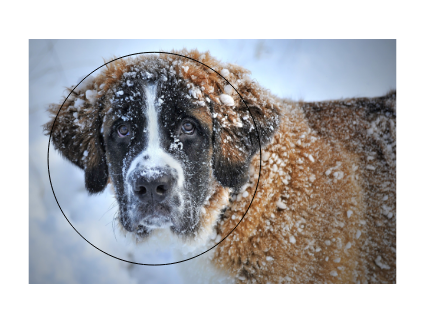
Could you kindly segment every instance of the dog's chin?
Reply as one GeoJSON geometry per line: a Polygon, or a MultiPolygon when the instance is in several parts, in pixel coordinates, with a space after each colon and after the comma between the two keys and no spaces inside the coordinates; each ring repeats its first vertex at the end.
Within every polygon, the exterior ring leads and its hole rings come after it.
{"type": "Polygon", "coordinates": [[[137,217],[129,218],[125,228],[127,231],[135,233],[139,238],[145,238],[155,231],[157,229],[163,229],[168,230],[173,234],[177,235],[177,236],[186,238],[194,235],[198,230],[198,221],[197,221],[191,217],[176,217],[182,213],[178,209],[166,204],[157,204],[155,205],[140,205],[135,208],[137,209],[132,210],[132,214],[136,210],[137,217]]]}
{"type": "Polygon", "coordinates": [[[139,237],[145,237],[151,233],[155,229],[159,229],[168,228],[172,226],[173,222],[171,217],[172,209],[168,206],[160,204],[155,206],[147,205],[148,206],[143,205],[138,207],[138,219],[133,222],[131,231],[135,232],[139,237]]]}

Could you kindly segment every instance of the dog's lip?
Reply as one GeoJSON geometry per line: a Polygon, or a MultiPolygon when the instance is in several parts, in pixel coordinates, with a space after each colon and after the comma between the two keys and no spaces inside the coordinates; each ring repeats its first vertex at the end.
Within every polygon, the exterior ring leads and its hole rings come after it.
{"type": "Polygon", "coordinates": [[[167,227],[171,225],[172,225],[172,221],[170,217],[169,216],[154,214],[152,215],[148,215],[139,221],[139,225],[141,225],[150,228],[158,228],[167,227]]]}
{"type": "Polygon", "coordinates": [[[133,207],[132,212],[134,216],[131,220],[132,220],[132,232],[146,231],[144,230],[150,231],[152,229],[169,227],[173,225],[172,208],[169,204],[158,203],[160,204],[140,204],[133,207]]]}

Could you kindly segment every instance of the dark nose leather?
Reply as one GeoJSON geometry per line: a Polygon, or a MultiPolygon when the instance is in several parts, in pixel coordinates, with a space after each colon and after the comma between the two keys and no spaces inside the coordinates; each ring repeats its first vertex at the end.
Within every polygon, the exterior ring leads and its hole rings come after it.
{"type": "Polygon", "coordinates": [[[143,202],[160,202],[166,199],[172,189],[174,183],[174,179],[171,175],[167,174],[162,174],[157,177],[150,177],[138,176],[134,178],[133,185],[133,190],[135,195],[143,202]]]}

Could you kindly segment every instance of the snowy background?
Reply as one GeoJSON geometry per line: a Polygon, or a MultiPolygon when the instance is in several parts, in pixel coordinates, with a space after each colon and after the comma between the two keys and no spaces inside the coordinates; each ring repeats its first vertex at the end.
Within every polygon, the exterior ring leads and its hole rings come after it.
{"type": "MultiPolygon", "coordinates": [[[[182,283],[176,265],[154,267],[133,265],[109,257],[86,243],[68,224],[57,205],[50,188],[46,161],[48,138],[44,136],[41,126],[49,119],[45,109],[49,103],[61,101],[65,88],[76,84],[91,71],[104,63],[103,58],[107,59],[138,52],[178,49],[196,49],[209,52],[222,61],[240,65],[252,71],[252,77],[275,94],[281,97],[311,101],[349,97],[368,97],[379,96],[396,87],[396,40],[30,40],[29,45],[29,283],[182,283]]],[[[113,230],[112,220],[117,208],[108,189],[101,195],[88,196],[84,188],[83,172],[59,156],[55,151],[50,151],[50,170],[55,191],[62,208],[76,229],[92,243],[106,252],[131,261],[146,263],[165,263],[172,261],[171,250],[158,250],[152,246],[136,246],[113,230]]]]}

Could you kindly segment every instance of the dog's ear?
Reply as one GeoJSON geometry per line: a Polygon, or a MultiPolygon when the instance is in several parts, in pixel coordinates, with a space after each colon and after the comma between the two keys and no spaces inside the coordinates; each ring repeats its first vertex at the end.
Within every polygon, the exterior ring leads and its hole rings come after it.
{"type": "MultiPolygon", "coordinates": [[[[243,185],[248,179],[248,171],[251,160],[254,155],[270,141],[279,123],[279,115],[275,106],[268,100],[268,104],[261,104],[255,103],[243,97],[245,104],[239,96],[232,98],[233,100],[233,105],[226,105],[221,101],[227,101],[226,96],[222,96],[220,105],[214,105],[215,112],[213,116],[213,164],[214,176],[223,186],[227,187],[236,188],[243,185]]],[[[228,101],[232,104],[232,100],[228,101]]]]}
{"type": "Polygon", "coordinates": [[[77,91],[73,91],[64,104],[56,104],[50,105],[49,111],[52,115],[51,120],[43,126],[47,135],[51,135],[51,139],[55,148],[67,159],[85,171],[85,186],[89,193],[98,193],[104,190],[107,184],[108,178],[108,170],[102,134],[102,120],[100,99],[98,97],[95,84],[85,84],[83,89],[77,91]]]}

